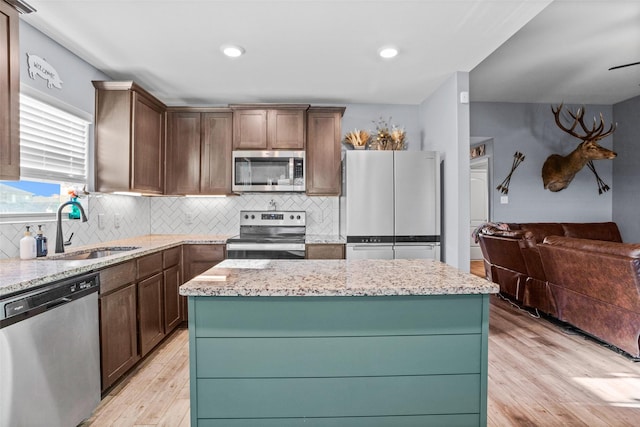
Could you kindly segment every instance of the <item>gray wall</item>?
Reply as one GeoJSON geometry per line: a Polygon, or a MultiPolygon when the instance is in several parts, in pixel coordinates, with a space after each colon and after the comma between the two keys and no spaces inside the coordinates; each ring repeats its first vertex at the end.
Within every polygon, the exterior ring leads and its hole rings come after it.
{"type": "MultiPolygon", "coordinates": [[[[91,82],[93,80],[110,80],[109,76],[101,72],[24,21],[20,20],[19,34],[20,40],[20,71],[21,91],[43,101],[73,113],[79,114],[93,123],[95,90],[91,82]],[[46,80],[37,75],[33,79],[28,76],[27,53],[35,55],[45,59],[57,72],[63,82],[62,89],[54,88],[48,88],[46,80]]],[[[89,177],[93,177],[93,124],[89,131],[89,163],[88,167],[89,177]]],[[[90,178],[88,188],[93,191],[94,185],[94,180],[90,178]]]]}
{"type": "Polygon", "coordinates": [[[88,114],[93,115],[94,109],[94,89],[90,80],[110,80],[109,76],[101,72],[24,21],[20,20],[19,34],[20,40],[20,83],[40,92],[46,96],[50,96],[88,114]],[[55,68],[63,82],[62,89],[47,88],[47,81],[37,75],[34,80],[28,76],[27,61],[27,53],[36,55],[44,59],[55,68]]]}
{"type": "MultiPolygon", "coordinates": [[[[612,195],[619,191],[618,184],[612,185],[612,172],[614,164],[620,165],[622,155],[612,161],[608,160],[594,161],[596,168],[602,179],[613,189],[599,196],[595,178],[591,171],[586,167],[578,173],[567,189],[554,193],[544,190],[541,175],[542,165],[548,156],[555,153],[566,155],[576,147],[579,140],[560,130],[555,123],[549,104],[490,103],[473,102],[470,109],[471,137],[493,137],[493,165],[492,172],[493,183],[497,186],[510,172],[514,152],[521,151],[526,157],[512,176],[508,197],[508,204],[500,204],[500,192],[492,187],[492,220],[507,222],[547,222],[562,221],[571,222],[610,221],[612,217],[612,195]]],[[[607,127],[612,121],[612,107],[605,105],[586,105],[586,117],[589,124],[592,117],[602,112],[607,127]]],[[[607,148],[612,148],[612,138],[608,137],[600,143],[607,148]]],[[[616,150],[618,136],[616,132],[616,150]]]]}
{"type": "Polygon", "coordinates": [[[420,130],[418,120],[418,106],[414,105],[391,105],[369,104],[348,104],[342,120],[342,131],[343,135],[355,129],[366,130],[373,134],[375,130],[377,122],[381,118],[388,122],[391,117],[391,123],[406,130],[407,150],[416,151],[422,150],[420,136],[420,130]]]}
{"type": "Polygon", "coordinates": [[[432,150],[440,152],[444,167],[443,190],[442,199],[444,206],[442,221],[444,253],[443,261],[464,271],[469,271],[470,249],[469,218],[469,150],[470,144],[469,121],[469,104],[460,104],[459,99],[460,92],[469,90],[469,73],[457,72],[450,77],[420,105],[419,117],[424,150],[432,150]]]}
{"type": "Polygon", "coordinates": [[[640,173],[640,121],[638,117],[640,110],[640,96],[632,99],[613,105],[613,114],[618,125],[617,129],[614,135],[615,149],[618,154],[618,158],[614,160],[615,164],[613,175],[613,220],[618,223],[624,242],[640,242],[640,191],[638,187],[638,177],[640,173]]]}

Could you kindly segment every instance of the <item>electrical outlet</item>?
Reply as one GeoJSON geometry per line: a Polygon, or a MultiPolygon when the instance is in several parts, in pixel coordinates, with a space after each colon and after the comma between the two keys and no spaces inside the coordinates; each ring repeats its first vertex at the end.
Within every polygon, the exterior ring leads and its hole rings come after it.
{"type": "Polygon", "coordinates": [[[191,211],[185,213],[185,224],[192,224],[193,220],[193,215],[191,211]]]}
{"type": "Polygon", "coordinates": [[[104,229],[104,213],[99,213],[98,216],[98,225],[99,229],[104,229]]]}
{"type": "Polygon", "coordinates": [[[509,203],[508,196],[504,195],[506,196],[501,196],[500,201],[501,204],[507,204],[509,203]]]}
{"type": "Polygon", "coordinates": [[[114,215],[114,226],[115,228],[119,228],[120,227],[121,219],[121,214],[117,213],[115,214],[114,215]]]}

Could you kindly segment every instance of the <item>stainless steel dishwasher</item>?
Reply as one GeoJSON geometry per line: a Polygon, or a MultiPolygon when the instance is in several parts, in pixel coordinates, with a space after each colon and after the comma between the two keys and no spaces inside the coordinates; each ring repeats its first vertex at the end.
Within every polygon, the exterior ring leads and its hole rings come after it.
{"type": "Polygon", "coordinates": [[[98,302],[99,276],[95,274],[87,274],[66,279],[32,290],[0,298],[0,426],[38,427],[42,426],[69,427],[76,426],[89,417],[100,401],[100,371],[98,302]]]}

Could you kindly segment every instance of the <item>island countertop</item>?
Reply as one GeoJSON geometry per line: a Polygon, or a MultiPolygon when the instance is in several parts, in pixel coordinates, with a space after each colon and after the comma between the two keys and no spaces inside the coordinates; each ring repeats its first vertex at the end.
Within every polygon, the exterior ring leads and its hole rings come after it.
{"type": "Polygon", "coordinates": [[[434,260],[225,260],[180,287],[180,294],[186,296],[240,296],[244,297],[265,296],[383,296],[408,295],[485,294],[497,293],[499,289],[497,284],[461,271],[449,265],[434,260]]]}

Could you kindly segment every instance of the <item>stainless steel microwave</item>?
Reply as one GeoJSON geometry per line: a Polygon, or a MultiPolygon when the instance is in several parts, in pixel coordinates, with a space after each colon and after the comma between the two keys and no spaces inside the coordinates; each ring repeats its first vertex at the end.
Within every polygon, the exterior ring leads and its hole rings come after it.
{"type": "Polygon", "coordinates": [[[297,151],[272,150],[266,151],[251,151],[240,150],[232,152],[232,191],[237,192],[305,192],[305,151],[297,151]]]}

